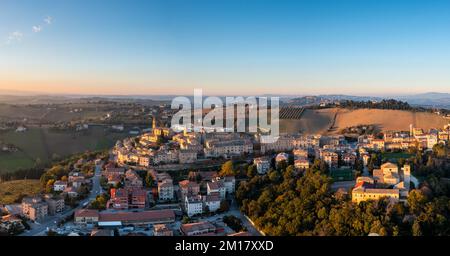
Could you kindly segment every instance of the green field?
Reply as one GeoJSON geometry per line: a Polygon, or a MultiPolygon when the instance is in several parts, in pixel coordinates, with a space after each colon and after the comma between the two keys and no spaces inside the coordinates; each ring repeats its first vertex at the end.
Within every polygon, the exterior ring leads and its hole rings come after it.
{"type": "Polygon", "coordinates": [[[398,159],[407,159],[411,157],[412,155],[408,153],[400,152],[398,153],[382,153],[382,158],[385,159],[392,161],[398,161],[398,159]]]}
{"type": "Polygon", "coordinates": [[[20,152],[8,153],[0,153],[0,172],[9,171],[14,171],[20,169],[32,167],[35,163],[37,159],[44,163],[51,161],[56,156],[63,157],[82,152],[108,149],[114,145],[117,140],[126,137],[127,133],[111,133],[100,127],[92,127],[87,131],[82,132],[66,131],[56,131],[45,128],[32,128],[23,133],[18,133],[11,131],[0,133],[0,141],[12,144],[19,148],[20,152]]]}
{"type": "Polygon", "coordinates": [[[41,191],[41,188],[39,180],[14,180],[16,181],[2,182],[0,184],[0,204],[10,204],[19,202],[24,196],[29,196],[37,194],[41,191]]]}
{"type": "Polygon", "coordinates": [[[30,158],[25,154],[22,152],[17,152],[13,153],[0,153],[0,171],[3,170],[15,170],[23,168],[30,168],[34,166],[34,160],[30,158]]]}

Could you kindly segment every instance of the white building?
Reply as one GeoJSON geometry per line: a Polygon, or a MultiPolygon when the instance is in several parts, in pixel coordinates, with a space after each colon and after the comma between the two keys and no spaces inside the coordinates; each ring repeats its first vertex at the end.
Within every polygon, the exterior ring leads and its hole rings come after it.
{"type": "Polygon", "coordinates": [[[186,196],[185,199],[185,210],[188,216],[191,217],[198,214],[202,214],[203,212],[203,206],[202,197],[199,195],[195,195],[197,196],[186,196]]]}
{"type": "Polygon", "coordinates": [[[236,184],[236,180],[234,176],[227,176],[222,179],[226,190],[226,193],[231,194],[233,194],[235,191],[236,184]]]}
{"type": "Polygon", "coordinates": [[[218,194],[212,194],[210,195],[206,195],[204,198],[205,207],[209,207],[208,208],[210,212],[214,212],[218,210],[219,210],[221,201],[220,195],[218,194]]]}
{"type": "Polygon", "coordinates": [[[255,158],[254,161],[254,163],[256,166],[258,174],[262,175],[266,173],[270,170],[270,161],[268,159],[262,158],[255,158]]]}
{"type": "Polygon", "coordinates": [[[263,153],[263,154],[268,151],[273,151],[277,152],[284,151],[289,151],[293,149],[294,147],[294,139],[292,136],[286,135],[281,135],[276,142],[272,143],[261,143],[261,153],[263,153]]]}
{"type": "Polygon", "coordinates": [[[241,139],[237,140],[225,141],[214,139],[215,140],[210,140],[205,143],[204,153],[206,157],[227,157],[241,155],[247,153],[253,153],[253,145],[250,140],[241,139]]]}
{"type": "Polygon", "coordinates": [[[225,199],[226,195],[226,188],[223,182],[220,180],[221,181],[209,182],[207,184],[207,195],[210,195],[214,193],[218,193],[222,199],[225,199]]]}
{"type": "Polygon", "coordinates": [[[56,181],[53,186],[53,190],[57,192],[61,192],[65,190],[67,186],[67,182],[61,181],[56,181]]]}

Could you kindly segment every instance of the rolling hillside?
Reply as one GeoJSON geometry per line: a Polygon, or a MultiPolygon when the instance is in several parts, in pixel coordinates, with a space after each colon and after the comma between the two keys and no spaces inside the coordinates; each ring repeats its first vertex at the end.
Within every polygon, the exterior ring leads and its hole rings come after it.
{"type": "Polygon", "coordinates": [[[393,130],[409,130],[409,125],[413,123],[413,126],[425,129],[436,128],[441,128],[450,122],[449,120],[435,114],[424,112],[415,112],[396,110],[366,109],[359,109],[355,110],[331,108],[330,109],[312,110],[305,110],[300,120],[280,120],[281,127],[280,128],[281,132],[296,132],[301,131],[307,134],[320,133],[335,133],[344,128],[364,124],[370,124],[375,125],[380,131],[393,130]],[[328,132],[328,129],[333,126],[334,128],[332,132],[328,132]]]}

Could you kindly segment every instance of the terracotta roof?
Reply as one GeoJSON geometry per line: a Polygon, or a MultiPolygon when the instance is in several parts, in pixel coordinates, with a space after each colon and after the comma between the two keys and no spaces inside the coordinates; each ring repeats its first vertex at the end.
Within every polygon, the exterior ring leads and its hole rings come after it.
{"type": "MultiPolygon", "coordinates": [[[[181,230],[186,234],[192,232],[205,230],[212,231],[216,229],[216,228],[212,223],[208,222],[197,222],[199,223],[195,223],[183,224],[181,226],[181,230]]],[[[204,235],[206,235],[205,233],[204,235]]]]}
{"type": "Polygon", "coordinates": [[[397,168],[399,167],[395,164],[388,162],[381,165],[382,170],[384,168],[397,168]]]}
{"type": "Polygon", "coordinates": [[[250,236],[252,235],[248,232],[238,232],[240,233],[236,233],[228,235],[229,236],[250,236]]]}
{"type": "Polygon", "coordinates": [[[82,210],[77,210],[75,213],[75,218],[78,217],[85,217],[83,218],[90,217],[99,217],[99,212],[96,210],[84,209],[80,209],[82,210]]]}
{"type": "Polygon", "coordinates": [[[118,212],[100,213],[100,221],[155,221],[169,219],[175,219],[175,214],[173,210],[156,210],[152,211],[132,212],[118,212]]]}
{"type": "Polygon", "coordinates": [[[223,183],[221,182],[208,182],[207,184],[210,189],[213,190],[217,190],[221,188],[222,186],[223,188],[223,183]]]}

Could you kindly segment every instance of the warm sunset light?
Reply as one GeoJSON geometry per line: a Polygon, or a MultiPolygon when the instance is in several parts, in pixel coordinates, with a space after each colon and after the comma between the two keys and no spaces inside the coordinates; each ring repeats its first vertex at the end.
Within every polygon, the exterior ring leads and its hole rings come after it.
{"type": "Polygon", "coordinates": [[[0,249],[4,256],[8,250],[27,255],[76,253],[80,256],[154,256],[239,255],[275,256],[363,254],[410,256],[420,248],[428,252],[446,252],[450,235],[450,0],[30,0],[0,0],[0,249]]]}

